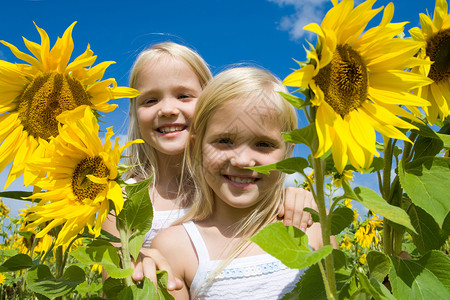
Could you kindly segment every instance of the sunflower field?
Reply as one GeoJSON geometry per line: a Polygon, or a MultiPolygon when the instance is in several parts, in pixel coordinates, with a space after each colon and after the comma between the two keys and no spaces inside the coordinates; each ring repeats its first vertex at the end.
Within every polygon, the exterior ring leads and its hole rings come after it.
{"type": "MultiPolygon", "coordinates": [[[[358,5],[351,0],[331,0],[333,5],[320,24],[312,23],[303,28],[317,36],[317,43],[306,48],[306,58],[283,82],[293,92],[282,96],[305,115],[308,125],[282,134],[287,142],[306,145],[310,152],[308,157],[293,157],[271,165],[252,167],[264,175],[275,169],[290,174],[299,173],[305,177],[304,187],[312,192],[319,211],[307,208],[315,222],[320,222],[324,247],[312,252],[302,230],[276,223],[265,227],[250,240],[291,268],[308,268],[292,292],[282,299],[450,299],[450,156],[450,17],[447,0],[437,0],[433,14],[420,13],[420,26],[405,32],[406,22],[393,23],[394,3],[374,9],[376,0],[367,0],[358,5]],[[355,172],[377,175],[379,189],[375,191],[363,186],[355,187],[349,183],[355,172]],[[368,209],[368,216],[359,216],[353,206],[356,201],[368,209]],[[330,236],[336,236],[339,244],[338,250],[331,247],[330,236]],[[375,16],[381,16],[379,25],[371,25],[375,16]]],[[[29,203],[17,220],[9,216],[8,208],[0,201],[0,299],[174,299],[166,290],[167,273],[158,270],[158,289],[147,279],[137,284],[131,279],[133,258],[138,256],[145,234],[151,227],[153,213],[148,193],[149,179],[129,186],[121,178],[128,167],[120,163],[124,149],[142,140],[129,141],[121,147],[111,127],[101,134],[98,123],[102,116],[117,108],[108,100],[135,97],[139,92],[130,88],[117,86],[115,79],[102,79],[112,61],[95,64],[96,57],[88,45],[86,51],[72,60],[74,22],[52,46],[45,30],[36,26],[41,38],[41,44],[24,39],[29,55],[6,41],[0,42],[24,63],[0,62],[0,172],[10,166],[5,188],[20,177],[33,191],[1,192],[0,197],[17,199],[29,203]],[[115,213],[120,239],[101,230],[102,223],[110,212],[115,213]],[[106,270],[110,278],[102,281],[101,270],[106,270]],[[124,202],[123,190],[128,195],[124,202]]]]}

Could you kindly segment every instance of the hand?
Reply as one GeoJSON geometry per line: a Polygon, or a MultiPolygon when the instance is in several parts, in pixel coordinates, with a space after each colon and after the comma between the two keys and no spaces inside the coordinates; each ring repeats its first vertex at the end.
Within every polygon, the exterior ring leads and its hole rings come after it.
{"type": "Polygon", "coordinates": [[[279,210],[278,217],[283,218],[283,223],[286,225],[291,225],[295,226],[305,232],[307,228],[311,226],[313,223],[310,213],[304,211],[304,208],[307,207],[311,208],[317,211],[318,209],[311,192],[305,190],[300,188],[291,187],[287,187],[285,191],[285,198],[284,205],[280,205],[279,210]]]}
{"type": "Polygon", "coordinates": [[[148,278],[154,283],[157,289],[157,281],[156,270],[163,270],[167,271],[168,275],[167,289],[170,291],[179,290],[183,287],[183,282],[179,279],[174,277],[170,266],[168,262],[160,252],[156,249],[142,248],[140,252],[137,260],[133,263],[133,267],[134,271],[131,278],[135,281],[141,281],[144,277],[144,276],[148,278]]]}

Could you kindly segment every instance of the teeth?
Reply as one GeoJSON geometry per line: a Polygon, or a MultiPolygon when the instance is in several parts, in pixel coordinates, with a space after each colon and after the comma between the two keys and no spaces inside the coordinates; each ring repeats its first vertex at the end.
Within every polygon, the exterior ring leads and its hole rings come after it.
{"type": "Polygon", "coordinates": [[[238,183],[247,184],[251,183],[255,181],[255,179],[251,178],[245,178],[229,176],[230,180],[238,183]]]}
{"type": "Polygon", "coordinates": [[[183,130],[183,126],[171,126],[169,127],[163,127],[159,128],[159,132],[160,131],[163,133],[168,133],[172,132],[179,131],[183,130]]]}

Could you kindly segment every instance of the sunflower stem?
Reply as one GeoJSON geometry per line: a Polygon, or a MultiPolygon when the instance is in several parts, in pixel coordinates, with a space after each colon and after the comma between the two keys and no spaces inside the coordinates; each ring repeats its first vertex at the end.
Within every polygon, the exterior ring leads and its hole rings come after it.
{"type": "Polygon", "coordinates": [[[64,269],[63,252],[62,246],[58,246],[56,249],[55,254],[55,258],[56,274],[56,278],[61,278],[63,274],[64,269]]]}
{"type": "MultiPolygon", "coordinates": [[[[131,259],[129,249],[129,236],[128,231],[124,225],[120,220],[117,220],[117,228],[119,232],[121,241],[121,249],[120,253],[122,262],[122,265],[123,269],[127,269],[131,268],[131,259]]],[[[134,284],[132,279],[131,276],[128,276],[124,278],[124,282],[126,286],[131,286],[134,284]]]]}
{"type": "MultiPolygon", "coordinates": [[[[322,234],[323,246],[331,245],[330,239],[331,227],[328,218],[326,210],[324,192],[324,171],[325,165],[322,159],[318,158],[313,158],[313,164],[316,184],[315,185],[316,189],[315,200],[318,207],[322,234]]],[[[333,255],[328,255],[325,259],[325,269],[324,284],[326,288],[327,294],[328,299],[337,299],[337,291],[334,270],[333,255]]]]}

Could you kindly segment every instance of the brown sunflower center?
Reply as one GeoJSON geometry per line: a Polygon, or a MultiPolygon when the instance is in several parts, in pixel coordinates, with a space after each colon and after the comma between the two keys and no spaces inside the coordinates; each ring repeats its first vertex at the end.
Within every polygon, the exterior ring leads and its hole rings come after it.
{"type": "Polygon", "coordinates": [[[72,178],[72,189],[74,194],[80,202],[87,198],[89,199],[93,199],[101,192],[106,188],[106,184],[100,184],[92,182],[91,180],[87,178],[87,175],[93,175],[97,177],[102,178],[109,176],[109,170],[99,155],[94,157],[89,157],[82,160],[76,167],[73,173],[72,178]]]}
{"type": "Polygon", "coordinates": [[[429,74],[429,78],[437,82],[448,79],[450,74],[450,29],[446,29],[437,33],[437,34],[427,41],[426,52],[427,54],[434,63],[431,66],[429,74]]]}
{"type": "Polygon", "coordinates": [[[332,61],[328,65],[321,69],[314,79],[316,83],[324,93],[325,101],[333,108],[335,112],[339,114],[343,117],[353,110],[359,108],[363,102],[367,99],[368,79],[368,73],[367,68],[360,55],[348,45],[338,45],[333,55],[332,61]]]}
{"type": "Polygon", "coordinates": [[[58,73],[47,73],[36,77],[31,82],[17,99],[19,117],[21,122],[28,134],[36,138],[41,138],[47,140],[52,136],[58,136],[58,122],[55,117],[67,110],[71,110],[81,105],[91,105],[90,98],[82,84],[78,80],[66,75],[58,73]]]}

